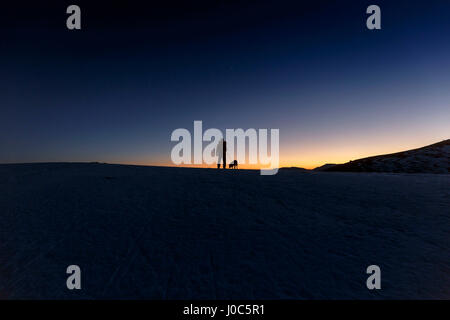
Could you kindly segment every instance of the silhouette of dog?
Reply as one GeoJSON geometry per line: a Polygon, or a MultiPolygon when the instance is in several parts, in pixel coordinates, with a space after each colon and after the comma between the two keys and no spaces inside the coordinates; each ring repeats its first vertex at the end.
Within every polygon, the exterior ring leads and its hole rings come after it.
{"type": "Polygon", "coordinates": [[[238,164],[237,160],[235,160],[229,164],[229,168],[233,168],[236,169],[238,168],[238,164]]]}

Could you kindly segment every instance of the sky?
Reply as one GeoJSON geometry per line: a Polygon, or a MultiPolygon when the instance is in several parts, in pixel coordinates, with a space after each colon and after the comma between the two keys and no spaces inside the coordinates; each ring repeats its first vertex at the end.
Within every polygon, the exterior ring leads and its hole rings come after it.
{"type": "Polygon", "coordinates": [[[46,1],[26,5],[2,4],[0,15],[0,163],[72,161],[86,161],[154,165],[172,165],[169,154],[175,143],[170,141],[172,130],[185,127],[192,132],[194,120],[202,120],[204,128],[280,129],[280,166],[296,166],[311,168],[327,163],[341,163],[363,157],[412,149],[450,138],[450,3],[446,1],[282,1],[233,1],[229,0],[185,1],[169,1],[160,4],[150,1],[125,1],[118,3],[94,1],[46,1]],[[381,7],[381,30],[368,30],[366,8],[373,3],[381,7]],[[81,7],[81,30],[68,30],[66,9],[72,3],[81,7]]]}

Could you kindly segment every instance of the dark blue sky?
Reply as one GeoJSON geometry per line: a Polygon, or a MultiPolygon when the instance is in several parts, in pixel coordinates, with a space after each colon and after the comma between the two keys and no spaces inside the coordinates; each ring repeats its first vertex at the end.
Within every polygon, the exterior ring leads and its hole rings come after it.
{"type": "Polygon", "coordinates": [[[5,6],[0,13],[1,76],[0,81],[0,162],[69,161],[97,161],[146,164],[170,164],[170,133],[181,126],[192,130],[193,120],[203,120],[204,128],[280,128],[280,164],[310,167],[327,162],[342,162],[359,157],[417,147],[450,137],[450,3],[446,1],[224,1],[205,1],[164,1],[164,5],[154,5],[151,1],[118,3],[85,1],[36,3],[22,7],[5,6]],[[66,30],[66,6],[77,3],[82,9],[82,31],[66,30]],[[380,5],[382,13],[382,30],[372,31],[366,29],[366,7],[371,4],[380,5]]]}

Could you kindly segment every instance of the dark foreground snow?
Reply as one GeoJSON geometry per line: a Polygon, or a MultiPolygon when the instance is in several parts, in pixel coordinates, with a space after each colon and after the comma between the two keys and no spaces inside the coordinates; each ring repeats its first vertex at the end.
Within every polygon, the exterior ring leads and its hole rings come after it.
{"type": "Polygon", "coordinates": [[[289,298],[301,299],[328,298],[335,299],[400,298],[450,298],[450,175],[433,174],[306,173],[295,171],[281,171],[276,176],[260,176],[258,171],[145,167],[93,164],[35,164],[31,165],[0,165],[0,298],[135,298],[158,299],[270,299],[289,298]],[[73,263],[82,268],[82,290],[69,291],[66,287],[66,267],[73,263]],[[366,289],[366,267],[372,264],[380,265],[382,275],[382,289],[377,292],[366,289]]]}

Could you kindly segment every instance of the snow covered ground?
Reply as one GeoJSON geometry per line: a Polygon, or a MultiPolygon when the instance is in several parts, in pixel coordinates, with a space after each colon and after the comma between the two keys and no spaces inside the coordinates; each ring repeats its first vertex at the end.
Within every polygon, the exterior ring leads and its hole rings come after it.
{"type": "Polygon", "coordinates": [[[260,176],[259,171],[148,167],[95,164],[62,164],[0,165],[0,298],[33,298],[44,299],[63,298],[228,299],[369,299],[450,298],[450,174],[401,174],[306,172],[282,169],[276,176],[260,176]],[[66,288],[66,267],[72,264],[80,265],[82,272],[82,289],[70,291],[66,288]],[[381,267],[381,290],[369,291],[366,287],[366,267],[374,263],[381,267]]]}

